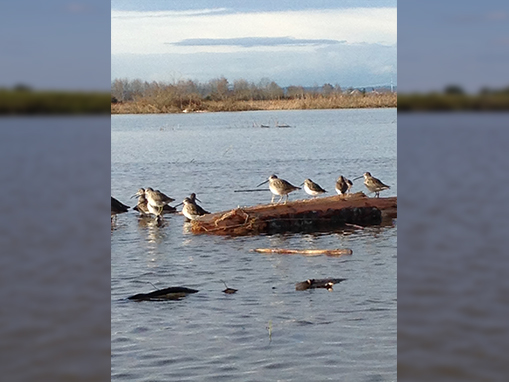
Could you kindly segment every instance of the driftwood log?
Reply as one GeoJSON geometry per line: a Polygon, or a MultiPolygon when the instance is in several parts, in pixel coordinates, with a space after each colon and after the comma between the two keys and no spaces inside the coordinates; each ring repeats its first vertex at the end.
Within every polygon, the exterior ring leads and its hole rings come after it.
{"type": "Polygon", "coordinates": [[[173,300],[177,300],[182,298],[190,294],[199,292],[194,289],[183,287],[171,287],[163,289],[158,290],[148,293],[142,293],[134,295],[127,298],[131,300],[142,301],[150,301],[173,300]]]}
{"type": "Polygon", "coordinates": [[[320,255],[333,256],[335,257],[345,255],[352,255],[353,251],[347,248],[343,249],[316,249],[298,250],[294,249],[272,248],[258,248],[251,250],[259,253],[265,253],[288,254],[298,254],[308,256],[318,256],[320,255]]]}
{"type": "Polygon", "coordinates": [[[341,282],[347,280],[343,278],[327,278],[325,279],[309,279],[303,282],[296,283],[296,290],[300,291],[309,289],[320,288],[324,288],[329,291],[333,291],[333,285],[341,282]]]}
{"type": "Polygon", "coordinates": [[[191,229],[193,233],[240,236],[267,233],[294,232],[328,232],[332,230],[363,227],[373,225],[380,225],[384,221],[390,221],[397,216],[397,197],[381,198],[369,198],[362,191],[355,194],[341,195],[311,199],[292,201],[285,204],[277,204],[259,205],[251,207],[239,207],[232,210],[202,216],[191,222],[191,229]]]}

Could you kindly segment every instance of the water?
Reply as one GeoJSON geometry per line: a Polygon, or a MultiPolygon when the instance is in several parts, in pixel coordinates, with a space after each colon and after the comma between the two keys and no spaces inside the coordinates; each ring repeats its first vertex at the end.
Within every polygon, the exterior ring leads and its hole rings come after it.
{"type": "Polygon", "coordinates": [[[404,381],[497,381],[506,380],[509,373],[507,358],[509,339],[509,299],[507,218],[509,211],[507,200],[507,176],[509,169],[507,150],[509,146],[508,113],[401,114],[398,121],[399,159],[403,158],[398,165],[401,190],[398,219],[402,228],[399,240],[398,289],[398,376],[404,381]]]}
{"type": "MultiPolygon", "coordinates": [[[[269,235],[233,238],[190,234],[181,215],[167,215],[161,228],[132,211],[119,216],[111,231],[112,380],[161,381],[273,381],[330,380],[387,381],[396,380],[396,248],[397,226],[374,227],[347,233],[269,235]],[[353,256],[339,258],[257,254],[249,251],[256,247],[323,248],[352,248],[353,256]],[[180,301],[135,303],[124,298],[155,289],[150,283],[159,288],[180,285],[200,290],[180,301]],[[325,290],[295,291],[295,283],[311,278],[343,277],[348,279],[329,292],[325,290]],[[224,286],[220,279],[239,291],[231,296],[223,293],[224,286]]],[[[270,201],[271,195],[266,184],[266,192],[234,193],[234,189],[253,188],[273,173],[297,185],[310,178],[332,193],[339,174],[352,178],[368,171],[392,187],[381,196],[397,195],[396,158],[396,110],[339,110],[215,113],[179,115],[112,115],[112,196],[133,207],[136,199],[128,199],[141,187],[153,186],[179,201],[195,191],[204,208],[213,212],[270,201]],[[253,124],[274,124],[276,120],[293,128],[254,128],[253,124]]],[[[306,197],[302,190],[290,195],[290,200],[306,197]]],[[[354,184],[353,191],[365,190],[361,180],[354,184]]]]}
{"type": "Polygon", "coordinates": [[[110,251],[108,226],[110,155],[109,117],[13,117],[0,119],[0,160],[2,164],[0,179],[4,195],[1,199],[0,238],[0,281],[3,294],[0,321],[0,347],[3,380],[16,381],[80,381],[103,380],[110,372],[110,302],[110,251]]]}

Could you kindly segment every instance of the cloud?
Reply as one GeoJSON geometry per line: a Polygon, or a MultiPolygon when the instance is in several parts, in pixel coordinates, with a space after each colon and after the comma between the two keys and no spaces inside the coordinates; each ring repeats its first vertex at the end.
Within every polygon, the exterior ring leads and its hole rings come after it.
{"type": "Polygon", "coordinates": [[[112,8],[111,15],[112,19],[133,19],[156,18],[174,18],[178,17],[199,16],[214,14],[228,13],[230,11],[226,8],[214,8],[210,9],[199,9],[195,10],[173,11],[127,11],[113,10],[112,8]]]}
{"type": "Polygon", "coordinates": [[[310,86],[314,84],[337,83],[345,87],[390,84],[391,78],[396,82],[396,71],[397,61],[396,46],[385,46],[377,44],[338,44],[325,46],[317,50],[311,55],[304,51],[277,51],[266,54],[250,50],[227,53],[211,53],[203,52],[192,54],[112,55],[112,78],[139,78],[145,81],[165,81],[170,82],[182,79],[188,79],[205,82],[223,75],[231,82],[240,79],[256,82],[265,77],[273,80],[281,86],[297,85],[310,86]]]}
{"type": "Polygon", "coordinates": [[[267,46],[292,46],[315,45],[322,45],[341,44],[347,42],[344,40],[342,41],[330,39],[299,39],[292,37],[246,37],[242,38],[230,38],[216,39],[204,38],[186,39],[173,43],[166,43],[169,44],[179,46],[239,46],[244,47],[267,46]]]}
{"type": "Polygon", "coordinates": [[[296,85],[311,86],[315,83],[339,83],[343,86],[364,86],[390,83],[391,79],[396,80],[396,52],[397,14],[394,8],[344,8],[320,10],[314,9],[285,11],[229,12],[222,8],[186,11],[112,11],[112,78],[138,78],[144,81],[172,81],[182,79],[189,79],[204,82],[224,75],[228,80],[243,79],[256,82],[265,77],[275,81],[281,86],[296,85]]]}
{"type": "Polygon", "coordinates": [[[251,42],[253,49],[261,48],[302,49],[319,43],[311,40],[340,41],[348,43],[373,43],[396,44],[397,17],[396,8],[356,8],[296,11],[252,12],[225,12],[224,8],[213,9],[185,11],[112,11],[111,30],[111,44],[112,54],[130,53],[134,54],[183,53],[210,52],[231,52],[244,47],[251,42]],[[296,41],[280,40],[278,44],[274,44],[282,36],[292,36],[296,41]],[[260,44],[262,39],[273,38],[272,44],[260,44]],[[217,44],[222,40],[230,45],[217,44]],[[298,46],[299,39],[304,44],[298,46]],[[250,38],[261,39],[256,41],[250,38]]]}

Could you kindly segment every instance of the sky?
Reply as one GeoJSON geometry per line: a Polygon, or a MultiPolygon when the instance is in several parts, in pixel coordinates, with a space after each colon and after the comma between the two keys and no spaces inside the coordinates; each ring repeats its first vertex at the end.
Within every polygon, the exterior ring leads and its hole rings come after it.
{"type": "Polygon", "coordinates": [[[364,87],[397,84],[397,16],[396,1],[302,1],[197,1],[183,2],[177,1],[113,0],[111,4],[111,78],[140,79],[144,81],[172,82],[189,79],[204,82],[223,76],[231,83],[238,78],[256,82],[268,78],[281,86],[297,85],[312,86],[327,83],[344,87],[364,87]]]}
{"type": "Polygon", "coordinates": [[[475,93],[485,86],[498,89],[509,86],[509,1],[505,0],[462,1],[420,0],[406,0],[398,2],[398,76],[400,92],[423,92],[443,90],[445,86],[453,84],[461,86],[468,92],[475,93]]]}
{"type": "Polygon", "coordinates": [[[55,89],[110,90],[110,3],[102,0],[71,1],[67,0],[47,0],[43,1],[25,0],[3,1],[0,10],[0,87],[10,87],[16,84],[25,84],[37,89],[55,89]]]}
{"type": "Polygon", "coordinates": [[[231,81],[238,77],[255,81],[268,77],[282,86],[289,84],[310,85],[328,83],[344,86],[364,86],[390,83],[391,76],[400,92],[440,90],[451,84],[457,84],[474,93],[484,86],[499,88],[509,86],[509,2],[505,0],[448,0],[407,0],[398,2],[387,0],[340,0],[288,1],[284,0],[232,1],[191,0],[186,2],[167,0],[93,0],[18,0],[3,2],[0,9],[0,87],[23,83],[39,88],[110,90],[111,78],[122,77],[169,81],[189,78],[204,81],[223,75],[231,81]]]}

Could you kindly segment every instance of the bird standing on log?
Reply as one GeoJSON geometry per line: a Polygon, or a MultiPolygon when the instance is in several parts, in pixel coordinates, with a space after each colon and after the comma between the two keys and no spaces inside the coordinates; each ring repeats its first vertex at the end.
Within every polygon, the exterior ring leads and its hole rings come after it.
{"type": "Polygon", "coordinates": [[[349,192],[352,186],[353,186],[353,182],[350,180],[346,178],[341,175],[338,179],[335,186],[335,189],[338,194],[343,195],[349,192]]]}
{"type": "Polygon", "coordinates": [[[294,191],[301,189],[300,187],[294,186],[285,180],[279,178],[275,175],[271,175],[267,180],[261,183],[257,187],[269,182],[269,188],[273,195],[271,202],[273,204],[275,195],[279,195],[280,197],[279,201],[275,204],[279,204],[285,195],[286,199],[284,203],[285,205],[288,200],[288,194],[294,191]]]}
{"type": "Polygon", "coordinates": [[[355,180],[364,177],[364,183],[367,189],[372,193],[374,192],[376,197],[378,198],[379,196],[380,191],[382,191],[390,188],[390,186],[386,185],[378,179],[373,177],[370,173],[371,172],[366,172],[361,176],[354,179],[355,180]]]}
{"type": "Polygon", "coordinates": [[[188,219],[192,221],[192,220],[196,220],[199,216],[206,214],[206,211],[204,210],[195,203],[191,198],[187,197],[183,200],[184,207],[182,209],[182,214],[188,219]]]}
{"type": "Polygon", "coordinates": [[[196,205],[197,211],[201,214],[199,215],[210,214],[210,212],[205,210],[200,206],[196,203],[196,199],[197,200],[201,202],[198,198],[197,198],[195,193],[192,193],[189,197],[189,199],[196,205]]]}
{"type": "Polygon", "coordinates": [[[327,192],[326,190],[325,190],[316,183],[315,183],[310,179],[306,179],[303,184],[304,185],[304,189],[306,193],[314,197],[327,192]]]}

